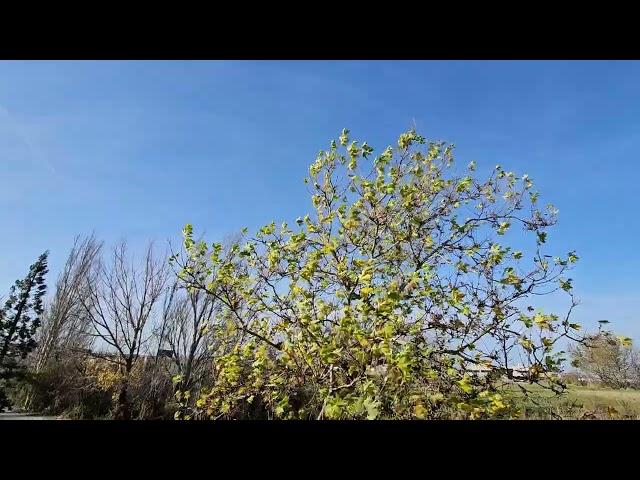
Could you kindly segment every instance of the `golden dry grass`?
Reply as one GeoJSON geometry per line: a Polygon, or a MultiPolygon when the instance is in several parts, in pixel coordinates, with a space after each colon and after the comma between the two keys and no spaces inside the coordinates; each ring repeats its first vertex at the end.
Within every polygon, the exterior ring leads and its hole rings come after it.
{"type": "Polygon", "coordinates": [[[575,419],[640,419],[640,390],[627,389],[623,390],[615,390],[591,385],[587,386],[570,385],[567,391],[561,395],[557,395],[540,387],[527,385],[525,387],[528,391],[527,396],[518,389],[514,384],[505,388],[505,394],[514,401],[521,411],[521,418],[528,419],[543,419],[552,418],[575,419]]]}

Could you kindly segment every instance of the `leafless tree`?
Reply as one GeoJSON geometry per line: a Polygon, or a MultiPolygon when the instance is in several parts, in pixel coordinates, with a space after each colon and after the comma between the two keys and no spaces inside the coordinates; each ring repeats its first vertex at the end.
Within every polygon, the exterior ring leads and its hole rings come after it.
{"type": "Polygon", "coordinates": [[[213,297],[199,290],[189,290],[181,288],[169,309],[161,342],[171,351],[171,357],[180,379],[178,386],[179,390],[188,391],[201,382],[206,370],[207,362],[211,357],[210,348],[211,336],[207,334],[216,328],[214,324],[217,305],[213,297]]]}
{"type": "Polygon", "coordinates": [[[78,235],[74,240],[74,244],[68,256],[64,267],[57,281],[53,298],[47,306],[40,331],[38,342],[39,346],[36,352],[34,369],[37,373],[48,364],[52,357],[63,351],[72,351],[89,348],[92,340],[87,334],[90,328],[89,319],[83,306],[83,302],[89,294],[88,283],[87,279],[98,261],[102,245],[93,234],[82,239],[78,235]]]}
{"type": "Polygon", "coordinates": [[[130,419],[132,414],[128,391],[134,366],[139,359],[141,349],[148,341],[150,336],[148,327],[156,312],[158,302],[164,291],[167,275],[165,258],[157,259],[154,254],[153,247],[150,243],[142,261],[138,266],[129,258],[126,245],[123,241],[114,248],[109,264],[101,262],[97,267],[94,275],[88,282],[89,294],[83,303],[85,311],[89,317],[95,337],[106,344],[111,351],[101,355],[107,360],[116,363],[122,378],[118,397],[116,413],[117,418],[130,419]]]}
{"type": "Polygon", "coordinates": [[[596,334],[589,335],[585,338],[585,342],[575,346],[571,346],[569,350],[572,358],[572,365],[588,378],[594,379],[602,385],[614,388],[640,387],[640,353],[632,344],[630,339],[623,336],[617,336],[612,332],[600,329],[596,334]]]}

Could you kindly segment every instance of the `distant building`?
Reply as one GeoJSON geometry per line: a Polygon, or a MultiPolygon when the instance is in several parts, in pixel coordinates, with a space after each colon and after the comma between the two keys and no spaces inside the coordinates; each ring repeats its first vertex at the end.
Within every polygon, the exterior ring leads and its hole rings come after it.
{"type": "MultiPolygon", "coordinates": [[[[528,378],[529,373],[529,369],[524,366],[519,364],[511,368],[507,368],[504,373],[505,376],[514,380],[523,380],[528,378]]],[[[475,376],[482,377],[495,370],[502,368],[497,366],[490,366],[475,364],[470,364],[466,369],[469,373],[475,376]]]]}

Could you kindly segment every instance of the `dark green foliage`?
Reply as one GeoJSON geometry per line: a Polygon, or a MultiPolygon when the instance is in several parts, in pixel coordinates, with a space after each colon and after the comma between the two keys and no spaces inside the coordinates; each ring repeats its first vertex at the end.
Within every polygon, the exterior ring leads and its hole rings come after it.
{"type": "Polygon", "coordinates": [[[0,411],[9,406],[7,395],[7,389],[11,382],[22,377],[23,373],[22,362],[31,351],[35,348],[36,344],[34,337],[41,322],[40,318],[43,312],[43,297],[46,292],[45,276],[48,271],[47,266],[48,252],[44,252],[30,268],[28,275],[22,280],[17,280],[11,288],[9,296],[0,313],[0,411]]]}

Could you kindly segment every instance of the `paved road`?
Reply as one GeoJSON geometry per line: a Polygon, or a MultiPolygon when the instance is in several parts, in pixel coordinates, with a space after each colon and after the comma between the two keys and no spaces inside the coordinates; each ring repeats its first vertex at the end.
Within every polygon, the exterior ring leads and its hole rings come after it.
{"type": "Polygon", "coordinates": [[[54,416],[42,416],[34,415],[26,413],[18,412],[5,412],[0,414],[0,421],[3,420],[58,420],[58,418],[54,416]]]}

